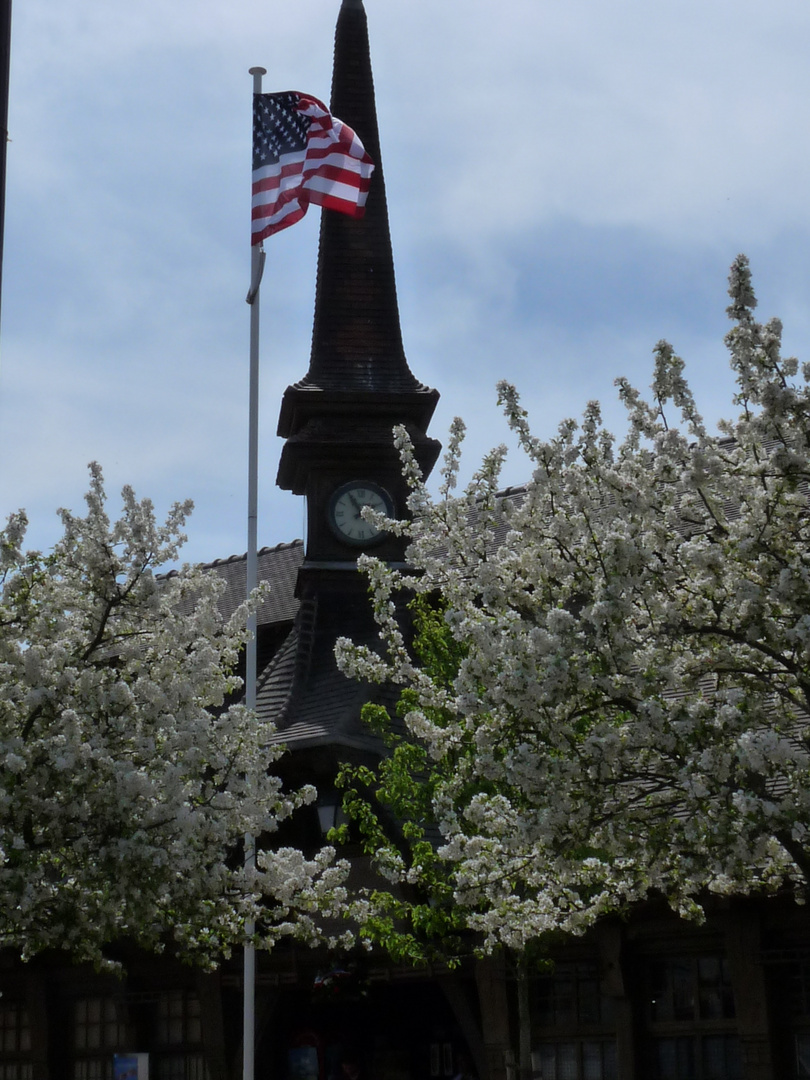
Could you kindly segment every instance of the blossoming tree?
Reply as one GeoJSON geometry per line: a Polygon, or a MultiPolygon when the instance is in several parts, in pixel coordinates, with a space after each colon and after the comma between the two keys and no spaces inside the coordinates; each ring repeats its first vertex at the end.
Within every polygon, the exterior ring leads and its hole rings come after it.
{"type": "MultiPolygon", "coordinates": [[[[412,521],[395,525],[410,536],[410,573],[365,560],[385,649],[382,655],[341,643],[341,664],[358,675],[408,688],[407,730],[432,763],[431,807],[454,903],[488,946],[520,948],[548,930],[580,932],[601,916],[654,893],[666,897],[675,910],[700,918],[704,896],[807,886],[810,881],[810,486],[810,366],[780,356],[780,322],[757,323],[748,263],[741,255],[729,277],[733,328],[726,339],[738,386],[736,419],[721,423],[719,436],[706,430],[683,375],[683,364],[665,341],[656,346],[652,401],[619,380],[629,424],[621,443],[604,429],[597,404],[589,405],[581,425],[566,420],[550,441],[533,436],[513,387],[500,384],[500,399],[532,467],[525,489],[498,494],[503,448],[491,452],[466,490],[455,496],[463,425],[454,424],[440,496],[432,499],[421,480],[404,430],[397,434],[412,487],[412,521]],[[398,592],[439,598],[447,635],[460,649],[452,677],[418,665],[395,614],[398,592]]],[[[383,862],[390,876],[430,887],[436,863],[398,856],[389,845],[383,862]]]]}
{"type": "Polygon", "coordinates": [[[237,852],[243,835],[268,833],[314,792],[283,793],[279,780],[267,769],[281,752],[243,706],[226,704],[240,683],[233,673],[245,636],[245,610],[223,623],[216,604],[223,584],[214,574],[190,567],[161,579],[153,571],[176,557],[189,504],[175,506],[164,525],[157,524],[151,504],[125,488],[123,517],[112,525],[107,517],[101,471],[93,465],[85,518],[61,511],[65,534],[50,554],[23,553],[25,514],[13,514],[0,537],[0,944],[28,955],[47,947],[64,948],[79,958],[102,962],[107,943],[128,938],[145,947],[161,948],[170,940],[181,953],[209,962],[242,938],[246,918],[253,918],[266,945],[281,934],[314,928],[311,912],[327,905],[340,875],[327,852],[309,863],[294,849],[265,853],[260,869],[247,873],[237,852]]]}

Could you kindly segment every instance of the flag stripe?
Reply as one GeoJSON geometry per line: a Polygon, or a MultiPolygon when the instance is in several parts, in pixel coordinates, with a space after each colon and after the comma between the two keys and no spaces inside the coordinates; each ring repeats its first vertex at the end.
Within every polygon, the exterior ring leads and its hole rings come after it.
{"type": "Polygon", "coordinates": [[[325,106],[315,98],[295,92],[254,95],[254,159],[252,201],[252,239],[254,244],[301,219],[309,205],[313,204],[357,217],[363,214],[374,166],[359,139],[351,128],[329,114],[325,106]]]}
{"type": "Polygon", "coordinates": [[[361,170],[355,171],[347,168],[334,156],[322,163],[317,169],[302,171],[299,166],[287,165],[280,167],[268,167],[260,171],[262,175],[255,180],[253,187],[254,196],[269,198],[268,194],[292,183],[309,184],[313,178],[322,177],[340,180],[361,190],[367,191],[370,185],[370,178],[361,170]]]}

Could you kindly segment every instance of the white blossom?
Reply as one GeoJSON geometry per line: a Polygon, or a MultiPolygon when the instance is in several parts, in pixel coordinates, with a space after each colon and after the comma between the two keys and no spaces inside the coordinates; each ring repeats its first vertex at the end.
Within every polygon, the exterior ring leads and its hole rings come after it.
{"type": "Polygon", "coordinates": [[[499,385],[500,402],[531,466],[528,485],[506,498],[499,490],[503,448],[493,450],[464,491],[458,485],[463,424],[454,425],[439,494],[434,500],[413,467],[413,450],[403,430],[396,435],[411,484],[408,573],[367,561],[385,657],[342,644],[339,662],[350,672],[410,689],[406,726],[438,766],[433,810],[443,839],[440,849],[459,904],[487,946],[519,946],[549,929],[581,933],[597,918],[657,892],[685,917],[700,918],[702,896],[778,888],[787,882],[804,889],[810,880],[810,504],[810,367],[780,356],[781,324],[756,322],[748,262],[741,255],[731,269],[729,314],[735,323],[726,340],[737,383],[737,417],[721,423],[721,436],[708,433],[684,377],[684,364],[665,341],[657,343],[651,401],[622,379],[617,385],[628,416],[628,432],[620,443],[603,427],[598,405],[590,403],[581,424],[566,419],[550,441],[535,437],[513,386],[499,385]],[[398,591],[441,597],[447,635],[463,646],[464,657],[449,681],[416,667],[391,604],[398,591]]]}
{"type": "Polygon", "coordinates": [[[312,925],[316,911],[332,903],[343,868],[334,864],[331,850],[312,862],[285,851],[264,851],[258,871],[243,870],[239,851],[244,834],[267,835],[298,806],[314,797],[312,788],[286,794],[271,767],[283,750],[270,742],[271,730],[240,705],[227,705],[241,686],[233,671],[245,640],[245,607],[224,623],[216,605],[224,583],[213,573],[189,567],[159,579],[154,571],[177,556],[190,503],[174,506],[165,525],[157,524],[151,504],[124,488],[122,517],[112,524],[107,516],[101,470],[93,465],[85,518],[61,510],[65,534],[50,554],[23,551],[25,515],[13,515],[0,537],[0,944],[28,954],[53,946],[101,963],[107,943],[125,937],[155,949],[172,942],[179,951],[209,963],[243,938],[246,919],[256,920],[258,938],[268,945],[282,933],[298,932],[297,911],[305,910],[312,925]]]}

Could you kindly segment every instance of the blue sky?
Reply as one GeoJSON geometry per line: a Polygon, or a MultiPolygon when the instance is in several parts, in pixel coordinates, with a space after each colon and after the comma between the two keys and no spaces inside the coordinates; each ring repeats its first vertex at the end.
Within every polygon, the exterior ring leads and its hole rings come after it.
{"type": "MultiPolygon", "coordinates": [[[[786,349],[805,359],[810,315],[810,5],[796,0],[629,0],[366,0],[405,347],[413,372],[443,394],[431,433],[442,439],[453,414],[468,422],[468,466],[507,435],[495,405],[495,382],[504,376],[518,384],[539,435],[598,397],[614,429],[622,427],[612,381],[621,374],[646,388],[654,343],[666,336],[682,356],[706,418],[729,414],[732,389],[724,348],[727,267],[740,250],[750,256],[762,316],[783,318],[786,349]]],[[[14,10],[0,375],[0,515],[24,505],[31,519],[29,545],[46,548],[58,535],[57,506],[80,508],[90,459],[103,463],[113,510],[124,482],[165,510],[174,499],[194,498],[186,558],[203,561],[245,551],[248,342],[250,65],[266,66],[265,90],[299,89],[328,99],[337,1],[143,0],[19,0],[14,10]]],[[[274,434],[282,391],[307,371],[317,252],[317,212],[269,241],[262,305],[260,544],[272,544],[302,535],[302,501],[273,486],[281,443],[274,434]]],[[[514,454],[503,478],[511,484],[526,478],[527,465],[514,454]]]]}

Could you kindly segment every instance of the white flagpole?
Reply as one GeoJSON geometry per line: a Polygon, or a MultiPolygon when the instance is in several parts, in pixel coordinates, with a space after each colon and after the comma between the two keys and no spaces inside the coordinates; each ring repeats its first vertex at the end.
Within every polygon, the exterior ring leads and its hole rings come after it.
{"type": "MultiPolygon", "coordinates": [[[[251,308],[250,329],[248,490],[248,540],[246,574],[247,596],[251,594],[258,584],[257,561],[258,473],[259,301],[259,289],[264,266],[265,254],[261,244],[251,246],[251,283],[246,299],[251,308]]],[[[244,949],[243,991],[243,1080],[254,1080],[255,1066],[255,947],[252,942],[256,924],[251,920],[245,925],[246,941],[244,949]]],[[[248,617],[248,641],[246,647],[245,702],[248,710],[255,710],[257,673],[257,617],[255,612],[248,617]]],[[[252,868],[256,865],[255,837],[245,834],[245,867],[252,868]]],[[[253,67],[248,71],[253,77],[253,94],[262,93],[262,77],[267,71],[261,67],[253,67]]]]}

